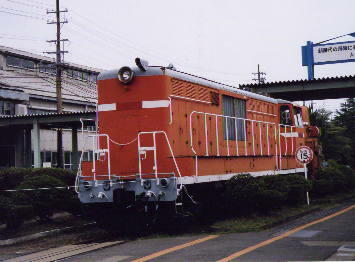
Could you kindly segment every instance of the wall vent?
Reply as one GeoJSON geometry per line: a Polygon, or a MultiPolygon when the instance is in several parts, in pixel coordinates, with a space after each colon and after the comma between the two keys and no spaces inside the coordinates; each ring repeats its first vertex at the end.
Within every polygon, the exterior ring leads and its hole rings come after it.
{"type": "Polygon", "coordinates": [[[206,87],[196,84],[181,80],[172,78],[174,79],[171,80],[172,84],[172,93],[173,95],[185,97],[210,102],[211,100],[210,94],[210,90],[206,87]]]}

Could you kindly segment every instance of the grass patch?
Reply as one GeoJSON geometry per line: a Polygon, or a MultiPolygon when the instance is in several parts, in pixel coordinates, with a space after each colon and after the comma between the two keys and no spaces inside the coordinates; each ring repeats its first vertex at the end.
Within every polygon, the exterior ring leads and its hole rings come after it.
{"type": "Polygon", "coordinates": [[[260,231],[265,229],[290,220],[311,212],[319,210],[319,206],[299,206],[301,207],[285,208],[273,212],[269,215],[256,215],[256,214],[246,217],[241,217],[219,221],[218,221],[211,225],[211,228],[219,232],[229,233],[236,232],[251,232],[260,231]]]}

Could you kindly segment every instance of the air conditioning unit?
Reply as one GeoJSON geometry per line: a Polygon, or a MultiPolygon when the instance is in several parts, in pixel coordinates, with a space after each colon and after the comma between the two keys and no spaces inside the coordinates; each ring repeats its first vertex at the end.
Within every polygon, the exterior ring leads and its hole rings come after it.
{"type": "Polygon", "coordinates": [[[26,115],[28,114],[28,110],[27,105],[21,104],[16,104],[15,107],[15,114],[18,115],[26,115]]]}

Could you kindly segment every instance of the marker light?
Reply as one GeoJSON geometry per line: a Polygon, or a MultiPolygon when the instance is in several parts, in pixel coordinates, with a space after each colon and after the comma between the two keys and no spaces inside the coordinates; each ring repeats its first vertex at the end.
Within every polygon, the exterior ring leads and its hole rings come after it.
{"type": "Polygon", "coordinates": [[[126,66],[124,67],[122,67],[118,72],[118,78],[123,84],[127,84],[131,82],[132,81],[134,72],[133,73],[132,69],[126,66]]]}

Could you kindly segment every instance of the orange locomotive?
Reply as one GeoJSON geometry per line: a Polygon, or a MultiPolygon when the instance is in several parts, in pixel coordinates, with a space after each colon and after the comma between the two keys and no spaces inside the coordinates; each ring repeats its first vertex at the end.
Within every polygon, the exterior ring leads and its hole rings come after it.
{"type": "MultiPolygon", "coordinates": [[[[91,137],[93,146],[93,162],[82,162],[77,179],[77,189],[81,202],[88,207],[92,206],[99,207],[104,205],[112,207],[130,208],[136,204],[175,204],[184,190],[200,183],[214,183],[227,180],[240,173],[248,173],[254,176],[299,173],[305,170],[295,159],[296,148],[306,144],[316,150],[317,142],[315,128],[309,126],[309,118],[307,108],[298,106],[287,101],[274,99],[178,71],[171,67],[150,67],[147,62],[136,58],[137,67],[133,69],[127,67],[102,73],[98,79],[98,133],[91,137]]],[[[316,170],[315,164],[312,171],[316,170]]]]}

